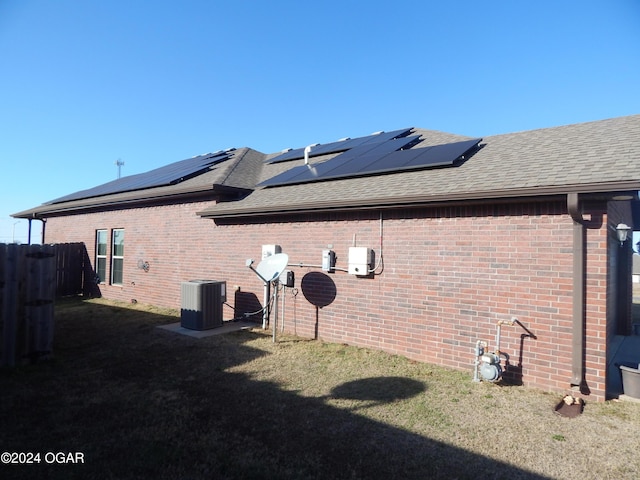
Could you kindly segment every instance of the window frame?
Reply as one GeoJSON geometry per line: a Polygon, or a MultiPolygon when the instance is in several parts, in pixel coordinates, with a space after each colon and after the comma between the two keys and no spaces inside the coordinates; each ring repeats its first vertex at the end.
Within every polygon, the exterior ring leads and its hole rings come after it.
{"type": "Polygon", "coordinates": [[[101,284],[106,284],[107,280],[108,252],[109,243],[108,242],[108,229],[96,229],[95,258],[95,265],[96,283],[101,284]],[[100,249],[102,245],[104,249],[100,249]]]}
{"type": "Polygon", "coordinates": [[[124,236],[125,228],[113,228],[111,234],[111,264],[110,281],[111,285],[120,286],[124,285],[124,236]],[[117,238],[120,236],[121,234],[121,238],[117,238]],[[118,241],[119,239],[119,243],[115,243],[118,241]]]}

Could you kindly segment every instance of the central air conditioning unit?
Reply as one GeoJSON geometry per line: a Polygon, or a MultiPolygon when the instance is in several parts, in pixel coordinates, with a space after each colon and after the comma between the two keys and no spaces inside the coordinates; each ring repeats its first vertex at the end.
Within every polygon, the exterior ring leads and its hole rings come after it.
{"type": "Polygon", "coordinates": [[[188,329],[195,330],[207,330],[223,326],[223,305],[226,300],[226,281],[204,280],[192,280],[181,283],[181,326],[188,329]]]}

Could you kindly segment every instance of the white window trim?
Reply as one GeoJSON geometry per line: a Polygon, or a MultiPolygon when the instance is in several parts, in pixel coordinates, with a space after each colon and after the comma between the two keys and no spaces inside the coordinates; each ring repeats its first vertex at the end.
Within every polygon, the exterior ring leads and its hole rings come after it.
{"type": "Polygon", "coordinates": [[[122,286],[124,283],[124,255],[115,255],[115,242],[116,232],[124,232],[124,228],[118,228],[116,229],[112,229],[111,242],[111,269],[110,276],[111,284],[117,286],[122,286]],[[122,260],[122,275],[123,277],[121,282],[116,283],[114,280],[114,266],[115,260],[122,260]]]}
{"type": "Polygon", "coordinates": [[[99,259],[104,259],[104,263],[105,269],[104,276],[105,278],[99,280],[99,284],[105,284],[108,277],[107,273],[108,259],[108,251],[109,243],[108,245],[109,238],[107,229],[96,229],[95,250],[95,266],[96,276],[98,276],[98,271],[99,259]],[[103,232],[106,240],[105,244],[107,251],[103,254],[99,254],[99,240],[101,231],[103,232]]]}

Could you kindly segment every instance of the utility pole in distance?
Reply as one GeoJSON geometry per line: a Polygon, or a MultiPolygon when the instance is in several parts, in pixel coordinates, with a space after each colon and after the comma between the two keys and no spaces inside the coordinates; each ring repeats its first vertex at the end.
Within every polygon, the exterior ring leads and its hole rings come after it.
{"type": "Polygon", "coordinates": [[[117,178],[120,179],[121,177],[121,167],[124,166],[125,162],[120,159],[118,159],[115,163],[118,169],[117,178]]]}

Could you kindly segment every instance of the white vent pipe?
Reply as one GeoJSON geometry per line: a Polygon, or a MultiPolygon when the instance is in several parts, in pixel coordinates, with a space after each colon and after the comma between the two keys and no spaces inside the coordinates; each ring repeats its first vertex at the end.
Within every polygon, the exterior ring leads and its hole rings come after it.
{"type": "Polygon", "coordinates": [[[305,165],[308,165],[309,161],[309,155],[311,151],[312,147],[318,146],[319,144],[320,143],[316,143],[314,144],[308,145],[304,150],[304,161],[305,165]]]}

